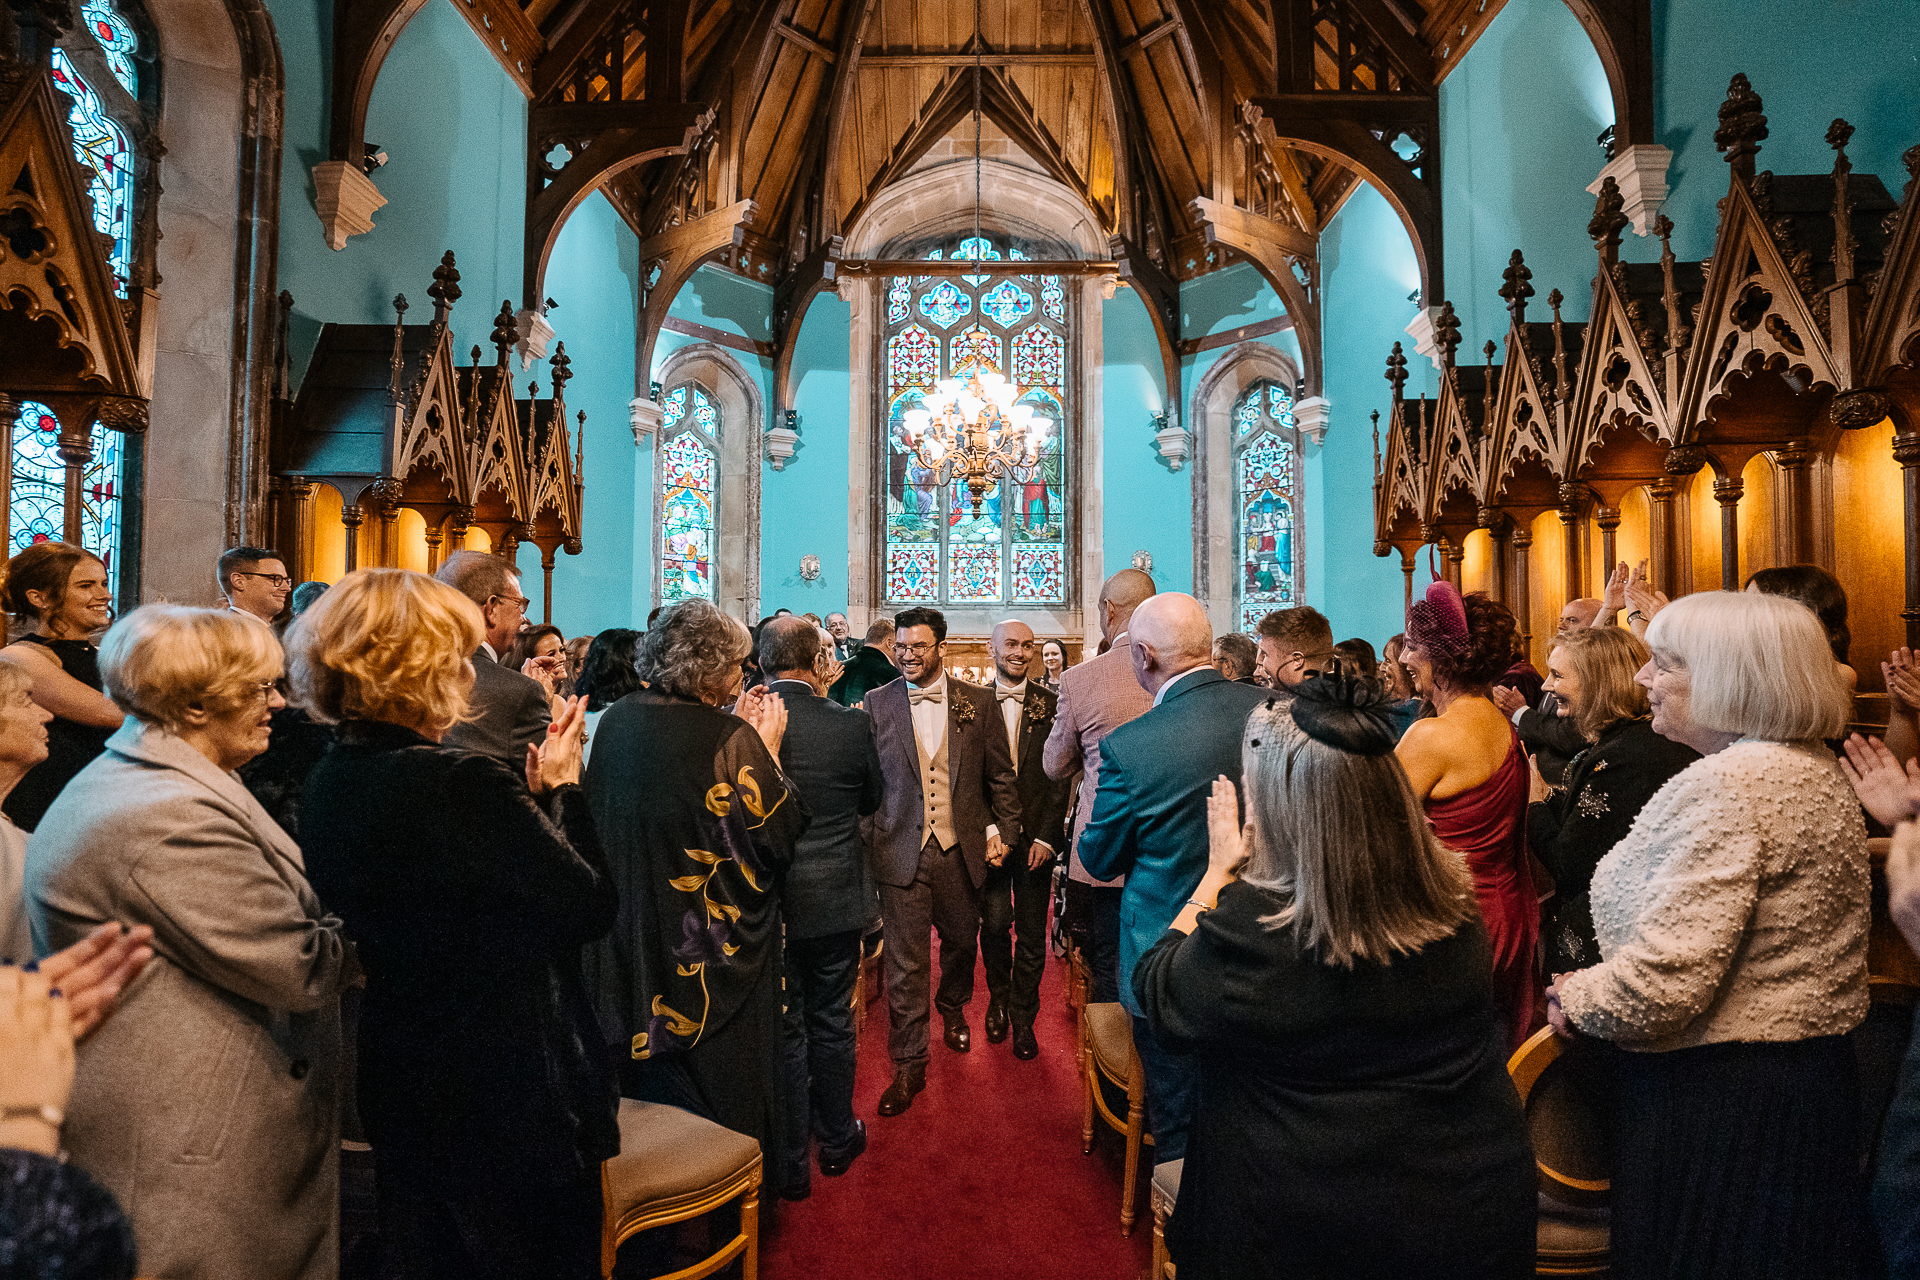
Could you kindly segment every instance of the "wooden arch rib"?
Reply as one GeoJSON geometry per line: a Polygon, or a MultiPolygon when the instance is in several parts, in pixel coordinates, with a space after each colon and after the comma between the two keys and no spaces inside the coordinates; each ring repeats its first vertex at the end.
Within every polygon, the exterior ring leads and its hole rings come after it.
{"type": "Polygon", "coordinates": [[[1615,114],[1614,139],[1616,147],[1656,142],[1653,106],[1652,14],[1649,0],[1566,0],[1568,7],[1591,39],[1607,76],[1615,114]]]}
{"type": "Polygon", "coordinates": [[[364,152],[366,120],[372,94],[385,59],[408,22],[425,7],[427,0],[335,0],[333,7],[333,34],[336,46],[333,53],[329,159],[359,162],[364,152]]]}

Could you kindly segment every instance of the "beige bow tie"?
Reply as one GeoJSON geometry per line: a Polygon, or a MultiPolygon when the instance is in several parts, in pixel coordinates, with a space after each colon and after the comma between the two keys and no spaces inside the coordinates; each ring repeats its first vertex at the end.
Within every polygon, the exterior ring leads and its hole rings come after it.
{"type": "Polygon", "coordinates": [[[921,688],[917,687],[909,687],[909,693],[910,705],[925,702],[932,702],[939,703],[944,701],[944,690],[938,687],[921,688]]]}

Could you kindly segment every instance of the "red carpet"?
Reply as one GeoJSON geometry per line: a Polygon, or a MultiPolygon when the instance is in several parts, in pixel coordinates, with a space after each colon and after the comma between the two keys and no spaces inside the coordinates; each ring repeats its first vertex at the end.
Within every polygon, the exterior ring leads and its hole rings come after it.
{"type": "Polygon", "coordinates": [[[1010,1041],[989,1045],[981,1027],[987,995],[984,972],[976,972],[976,992],[968,1011],[973,1050],[961,1056],[944,1047],[936,1013],[927,1087],[901,1117],[881,1118],[875,1112],[879,1096],[891,1078],[884,993],[872,992],[860,1045],[855,1105],[868,1130],[870,1147],[841,1179],[814,1176],[809,1200],[778,1204],[760,1256],[765,1280],[1028,1280],[1136,1280],[1149,1267],[1152,1224],[1143,1165],[1137,1220],[1131,1239],[1119,1231],[1122,1136],[1097,1120],[1093,1154],[1082,1155],[1080,1091],[1073,1053],[1075,1025],[1065,999],[1065,962],[1049,961],[1036,1028],[1041,1055],[1028,1063],[1013,1058],[1010,1041]]]}

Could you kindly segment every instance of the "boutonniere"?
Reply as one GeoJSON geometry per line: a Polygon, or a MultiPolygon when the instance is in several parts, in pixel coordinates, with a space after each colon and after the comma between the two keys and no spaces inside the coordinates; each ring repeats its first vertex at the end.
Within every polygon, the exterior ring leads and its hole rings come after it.
{"type": "Polygon", "coordinates": [[[973,700],[955,690],[951,693],[953,716],[957,723],[964,726],[972,723],[976,714],[976,710],[973,700]]]}
{"type": "Polygon", "coordinates": [[[1044,697],[1037,690],[1029,689],[1023,702],[1023,714],[1030,723],[1037,723],[1049,717],[1044,697]]]}
{"type": "Polygon", "coordinates": [[[1593,767],[1592,772],[1596,773],[1607,769],[1610,762],[1604,759],[1596,762],[1593,767]]]}

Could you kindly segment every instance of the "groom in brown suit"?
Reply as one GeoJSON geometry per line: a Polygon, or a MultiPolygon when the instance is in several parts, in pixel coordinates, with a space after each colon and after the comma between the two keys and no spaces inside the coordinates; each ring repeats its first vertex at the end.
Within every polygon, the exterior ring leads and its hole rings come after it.
{"type": "Polygon", "coordinates": [[[959,1053],[970,1049],[970,1033],[962,1011],[972,995],[982,889],[988,865],[1000,866],[1011,847],[1019,847],[1021,807],[1005,728],[992,691],[948,678],[943,667],[946,620],[936,609],[916,607],[897,614],[895,659],[904,677],[868,692],[863,708],[872,716],[884,782],[882,805],[872,824],[871,852],[885,930],[885,977],[891,1021],[889,1048],[896,1075],[878,1103],[881,1116],[900,1115],[924,1086],[929,1042],[928,1000],[932,931],[940,936],[940,980],[934,1002],[942,1014],[947,1046],[959,1053]]]}

